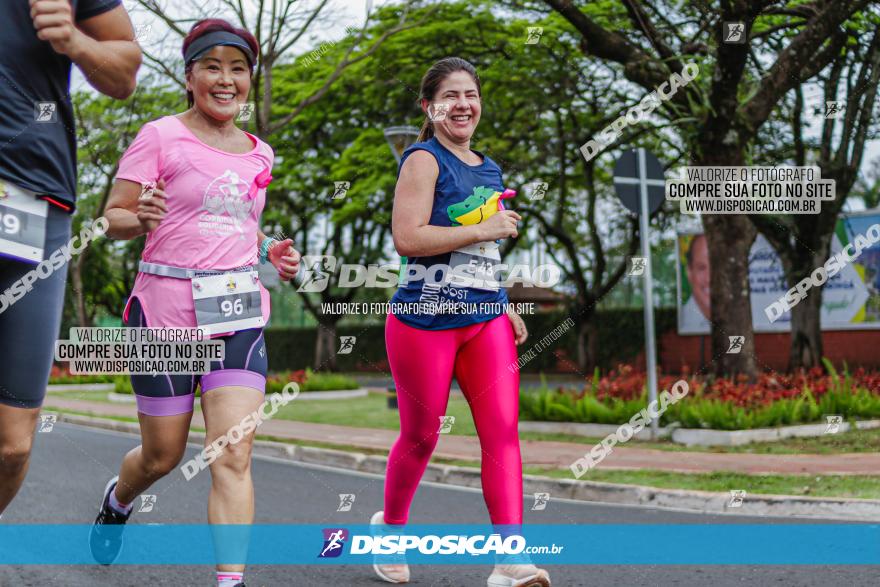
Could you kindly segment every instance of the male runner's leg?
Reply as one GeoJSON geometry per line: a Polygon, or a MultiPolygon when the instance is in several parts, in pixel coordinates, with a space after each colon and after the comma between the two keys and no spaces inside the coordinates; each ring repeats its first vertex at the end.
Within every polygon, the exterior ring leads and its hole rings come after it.
{"type": "MultiPolygon", "coordinates": [[[[67,263],[44,279],[38,278],[33,282],[31,290],[14,300],[5,292],[34,269],[36,265],[0,257],[0,295],[5,296],[0,301],[0,514],[13,499],[24,479],[28,466],[35,426],[46,391],[62,315],[67,271],[67,263]]],[[[45,257],[69,242],[70,236],[71,216],[55,206],[48,206],[45,257]]]]}

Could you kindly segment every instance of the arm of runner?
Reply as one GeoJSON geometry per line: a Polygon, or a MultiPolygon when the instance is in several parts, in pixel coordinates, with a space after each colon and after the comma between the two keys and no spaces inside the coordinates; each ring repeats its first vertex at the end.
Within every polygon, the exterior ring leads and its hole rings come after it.
{"type": "Polygon", "coordinates": [[[528,332],[524,321],[518,313],[511,309],[509,309],[507,313],[513,327],[515,338],[515,344],[519,345],[526,341],[528,337],[528,332]]]}
{"type": "MultiPolygon", "coordinates": [[[[286,239],[282,241],[277,241],[269,245],[267,258],[277,270],[280,277],[283,281],[288,281],[294,278],[298,274],[300,259],[300,253],[293,248],[291,239],[286,239]]],[[[263,232],[258,232],[258,248],[262,246],[263,241],[268,238],[263,232]]]]}
{"type": "Polygon", "coordinates": [[[133,93],[136,87],[136,74],[142,60],[142,54],[139,46],[134,40],[134,32],[129,16],[122,5],[90,18],[77,22],[70,0],[30,0],[31,17],[39,39],[50,42],[55,51],[68,56],[81,70],[92,86],[100,92],[117,99],[125,99],[133,93]]]}
{"type": "Polygon", "coordinates": [[[123,179],[116,179],[112,189],[105,210],[104,216],[109,222],[107,237],[122,240],[129,240],[142,235],[155,229],[164,217],[167,209],[164,180],[160,179],[156,186],[151,193],[139,183],[123,179]]]}
{"type": "Polygon", "coordinates": [[[428,256],[446,253],[473,243],[517,236],[516,224],[521,218],[515,211],[503,210],[493,215],[485,222],[473,225],[450,227],[433,226],[429,224],[433,203],[436,182],[439,175],[439,168],[435,158],[426,151],[418,150],[407,158],[402,168],[396,187],[392,217],[392,230],[395,247],[401,256],[428,256]]]}

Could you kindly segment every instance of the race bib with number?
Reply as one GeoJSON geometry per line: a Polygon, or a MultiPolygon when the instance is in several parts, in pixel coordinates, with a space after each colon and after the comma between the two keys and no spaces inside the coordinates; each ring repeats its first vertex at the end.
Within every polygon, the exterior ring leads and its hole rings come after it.
{"type": "Polygon", "coordinates": [[[34,264],[39,264],[44,258],[44,252],[48,211],[48,203],[38,198],[36,193],[11,185],[0,180],[0,256],[12,258],[34,264]]]}
{"type": "Polygon", "coordinates": [[[261,307],[261,295],[257,271],[248,272],[236,272],[192,278],[193,296],[197,325],[207,329],[212,334],[231,332],[252,328],[264,327],[265,323],[261,307]]]}
{"type": "Polygon", "coordinates": [[[460,287],[465,287],[489,291],[499,291],[499,282],[496,276],[501,258],[498,244],[493,241],[474,243],[454,251],[450,254],[449,270],[446,275],[445,283],[460,287]]]}

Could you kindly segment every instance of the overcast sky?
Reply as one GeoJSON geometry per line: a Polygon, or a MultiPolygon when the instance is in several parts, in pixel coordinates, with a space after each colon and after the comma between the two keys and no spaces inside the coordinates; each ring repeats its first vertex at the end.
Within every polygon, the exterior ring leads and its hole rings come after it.
{"type": "MultiPolygon", "coordinates": [[[[363,22],[368,6],[376,7],[393,2],[393,0],[334,0],[330,5],[334,17],[314,28],[314,33],[309,37],[304,38],[293,50],[296,54],[318,46],[324,41],[342,38],[347,27],[360,26],[363,22]]],[[[136,27],[149,26],[148,37],[144,42],[145,48],[152,53],[163,52],[171,59],[180,57],[180,41],[178,36],[170,32],[161,20],[139,8],[135,0],[123,0],[125,6],[129,11],[136,27]]],[[[811,136],[816,136],[821,127],[822,119],[816,116],[812,116],[813,108],[824,108],[824,100],[815,87],[805,90],[805,116],[806,132],[811,136]]],[[[868,142],[862,166],[863,173],[870,166],[874,166],[880,156],[880,141],[868,142]]],[[[91,89],[78,68],[74,68],[72,79],[72,91],[91,89]]],[[[164,0],[159,3],[165,6],[186,5],[187,0],[164,0]]],[[[191,6],[193,2],[200,2],[205,6],[223,4],[218,0],[188,0],[191,6]]],[[[140,69],[140,78],[150,72],[146,65],[140,69]]],[[[179,65],[169,61],[169,67],[177,69],[179,65]]],[[[302,3],[307,6],[313,5],[313,1],[306,0],[302,3]]],[[[228,13],[226,17],[233,21],[233,15],[228,13]]],[[[848,202],[847,209],[853,209],[848,202]]],[[[192,25],[186,24],[184,29],[192,25]]]]}
{"type": "MultiPolygon", "coordinates": [[[[343,38],[346,27],[354,26],[358,27],[363,23],[368,5],[376,7],[389,3],[389,0],[332,0],[325,12],[334,15],[328,21],[312,27],[314,31],[311,36],[304,37],[293,49],[293,54],[318,46],[324,41],[343,38]]],[[[171,31],[161,20],[143,9],[135,0],[123,0],[123,4],[128,11],[136,30],[146,30],[146,37],[142,41],[145,49],[153,53],[161,51],[180,60],[181,40],[179,36],[171,31]]],[[[174,6],[223,5],[219,0],[160,0],[158,4],[168,7],[171,14],[174,6]]],[[[71,82],[72,91],[92,90],[77,67],[74,71],[71,82]]],[[[216,15],[235,23],[235,15],[230,13],[216,15]]],[[[150,69],[145,65],[139,70],[139,78],[149,73],[150,69]]],[[[300,0],[300,4],[307,7],[315,4],[314,0],[300,0]]],[[[178,69],[182,67],[179,63],[168,62],[169,68],[178,69]]],[[[190,28],[192,22],[180,25],[186,30],[190,28]]],[[[193,13],[191,8],[187,13],[181,13],[191,18],[193,13]]],[[[249,0],[245,0],[246,7],[249,0]]]]}

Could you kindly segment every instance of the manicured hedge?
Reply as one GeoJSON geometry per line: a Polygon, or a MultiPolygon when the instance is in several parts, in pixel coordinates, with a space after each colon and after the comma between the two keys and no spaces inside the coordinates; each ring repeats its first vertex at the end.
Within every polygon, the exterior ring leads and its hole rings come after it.
{"type": "MultiPolygon", "coordinates": [[[[298,370],[313,366],[317,333],[316,328],[268,328],[265,332],[266,344],[268,352],[269,370],[273,372],[298,370]]],[[[337,368],[342,371],[368,371],[387,372],[387,359],[384,343],[384,325],[344,327],[337,328],[337,341],[334,347],[339,348],[338,336],[353,336],[357,338],[353,352],[337,356],[337,368]]]]}
{"type": "MultiPolygon", "coordinates": [[[[599,367],[604,371],[631,360],[644,349],[644,334],[643,311],[639,309],[599,310],[595,316],[599,331],[599,367]]],[[[267,328],[266,334],[270,371],[296,370],[311,366],[314,360],[316,328],[267,328]]],[[[337,356],[337,367],[343,371],[369,371],[388,372],[384,338],[384,324],[367,326],[344,326],[337,328],[337,336],[350,335],[357,337],[355,349],[351,354],[337,356]]],[[[576,333],[573,327],[522,368],[523,373],[554,372],[561,362],[558,350],[573,363],[576,357],[576,333]]],[[[561,311],[523,316],[531,337],[519,351],[524,352],[564,321],[571,314],[561,311]]],[[[656,330],[658,334],[675,328],[675,309],[658,309],[655,313],[656,330]]]]}
{"type": "MultiPolygon", "coordinates": [[[[788,375],[763,373],[754,383],[717,378],[710,380],[688,376],[689,393],[676,403],[670,404],[660,418],[661,426],[676,423],[685,428],[705,428],[725,430],[738,430],[824,422],[828,415],[841,415],[847,420],[880,418],[880,374],[859,369],[852,373],[846,369],[839,375],[829,361],[824,360],[827,375],[819,369],[788,375]]],[[[520,394],[520,420],[614,424],[618,425],[628,421],[648,404],[644,373],[624,367],[601,378],[598,372],[582,389],[551,389],[545,383],[542,389],[520,394]]],[[[659,389],[670,389],[679,376],[662,375],[658,383],[659,389]]]]}

